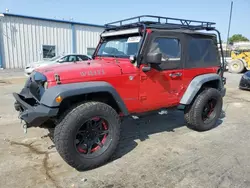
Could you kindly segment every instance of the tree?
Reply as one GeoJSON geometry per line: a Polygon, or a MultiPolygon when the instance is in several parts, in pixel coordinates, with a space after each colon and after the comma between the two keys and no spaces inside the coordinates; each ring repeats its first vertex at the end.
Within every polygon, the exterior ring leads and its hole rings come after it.
{"type": "Polygon", "coordinates": [[[229,43],[239,42],[244,41],[249,41],[249,39],[240,34],[235,34],[229,38],[229,43]]]}

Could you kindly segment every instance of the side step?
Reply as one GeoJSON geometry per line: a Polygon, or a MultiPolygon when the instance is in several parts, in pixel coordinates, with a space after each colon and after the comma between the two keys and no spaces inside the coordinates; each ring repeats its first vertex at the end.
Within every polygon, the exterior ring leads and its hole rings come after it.
{"type": "Polygon", "coordinates": [[[166,110],[168,109],[163,109],[159,111],[155,111],[139,114],[131,115],[131,117],[135,120],[142,118],[146,116],[157,115],[155,114],[163,115],[167,115],[169,110],[170,109],[166,110]]]}

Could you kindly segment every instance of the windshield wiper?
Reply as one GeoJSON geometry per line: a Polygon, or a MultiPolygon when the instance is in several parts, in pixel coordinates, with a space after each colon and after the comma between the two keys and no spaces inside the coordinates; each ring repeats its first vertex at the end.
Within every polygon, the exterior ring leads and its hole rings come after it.
{"type": "Polygon", "coordinates": [[[118,58],[123,56],[111,55],[113,54],[102,55],[98,55],[98,54],[95,56],[104,57],[111,57],[118,58]]]}

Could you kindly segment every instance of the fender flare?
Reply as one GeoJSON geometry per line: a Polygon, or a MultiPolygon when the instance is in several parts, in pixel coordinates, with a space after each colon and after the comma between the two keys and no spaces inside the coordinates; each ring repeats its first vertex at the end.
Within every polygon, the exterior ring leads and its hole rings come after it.
{"type": "Polygon", "coordinates": [[[61,103],[57,103],[55,100],[56,97],[60,95],[63,99],[74,96],[85,94],[101,92],[107,92],[111,94],[119,107],[124,115],[128,115],[129,114],[125,104],[122,99],[118,93],[112,85],[106,82],[102,81],[97,81],[95,82],[89,82],[77,83],[67,84],[57,85],[47,89],[44,93],[40,101],[40,103],[46,106],[51,107],[59,107],[61,103]]]}
{"type": "Polygon", "coordinates": [[[219,84],[219,88],[217,89],[221,90],[224,86],[221,77],[217,74],[213,74],[207,74],[196,76],[191,82],[185,92],[180,101],[180,104],[187,105],[191,103],[201,88],[203,84],[209,82],[209,81],[218,80],[219,84]]]}

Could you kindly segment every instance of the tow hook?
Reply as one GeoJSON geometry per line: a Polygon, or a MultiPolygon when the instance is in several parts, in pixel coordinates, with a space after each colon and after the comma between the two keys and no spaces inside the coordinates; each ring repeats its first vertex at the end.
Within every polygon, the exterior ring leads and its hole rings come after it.
{"type": "Polygon", "coordinates": [[[224,76],[222,79],[223,84],[225,85],[226,83],[226,78],[224,76]]]}
{"type": "Polygon", "coordinates": [[[23,126],[24,134],[27,134],[27,124],[24,124],[23,126]]]}

